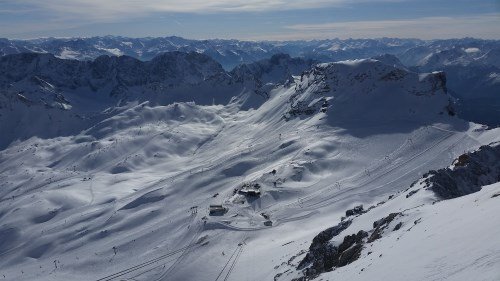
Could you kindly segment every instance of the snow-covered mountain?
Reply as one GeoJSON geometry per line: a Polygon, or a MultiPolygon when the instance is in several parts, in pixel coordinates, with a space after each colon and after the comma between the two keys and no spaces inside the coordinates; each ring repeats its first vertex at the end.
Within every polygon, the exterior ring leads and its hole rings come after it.
{"type": "Polygon", "coordinates": [[[282,55],[228,72],[206,55],[174,52],[144,62],[128,57],[100,57],[93,61],[62,60],[50,55],[30,54],[4,56],[0,61],[2,132],[0,158],[0,276],[7,280],[302,280],[313,278],[333,280],[422,280],[433,279],[468,280],[479,275],[482,280],[497,280],[500,275],[499,227],[492,223],[498,215],[498,144],[500,131],[464,121],[455,116],[444,72],[416,73],[405,68],[392,56],[317,64],[304,71],[309,62],[282,55]],[[446,174],[473,184],[475,193],[448,200],[438,190],[446,174]]]}
{"type": "Polygon", "coordinates": [[[255,84],[254,87],[263,87],[287,83],[293,81],[293,76],[299,75],[305,71],[310,69],[315,63],[315,61],[298,58],[292,58],[287,54],[276,54],[269,59],[265,59],[249,64],[243,64],[234,68],[229,74],[237,81],[240,81],[252,84],[255,84]]]}
{"type": "Polygon", "coordinates": [[[51,53],[61,58],[85,60],[94,59],[102,55],[113,55],[118,56],[125,55],[144,60],[149,60],[164,52],[180,51],[185,52],[197,52],[206,54],[222,64],[228,70],[242,63],[250,63],[269,58],[274,54],[285,53],[295,57],[299,56],[322,61],[330,61],[366,57],[387,53],[399,53],[426,41],[411,39],[393,39],[389,38],[375,39],[352,39],[342,40],[338,39],[306,41],[287,41],[283,42],[275,41],[256,42],[252,41],[228,40],[215,39],[211,40],[192,40],[174,36],[157,38],[133,38],[114,36],[106,36],[102,37],[78,38],[48,38],[28,40],[16,40],[0,39],[0,55],[12,54],[24,52],[51,53]]]}
{"type": "Polygon", "coordinates": [[[170,52],[159,55],[150,61],[144,62],[125,56],[117,57],[101,56],[93,61],[64,60],[57,58],[50,54],[42,54],[24,53],[16,55],[3,56],[0,61],[0,68],[2,72],[2,86],[8,86],[12,83],[24,82],[21,80],[36,77],[42,77],[55,86],[69,88],[87,87],[93,89],[112,88],[107,95],[115,95],[118,89],[112,87],[122,88],[155,84],[160,86],[174,88],[186,85],[197,85],[208,81],[218,84],[229,83],[229,78],[221,65],[206,55],[195,53],[170,52]]]}
{"type": "Polygon", "coordinates": [[[459,114],[464,118],[472,121],[495,126],[500,125],[497,118],[500,108],[500,59],[499,61],[500,46],[494,41],[479,41],[470,39],[461,41],[452,41],[453,45],[436,45],[432,44],[425,48],[416,48],[410,49],[399,57],[408,65],[414,65],[413,70],[425,72],[436,70],[440,70],[446,72],[448,79],[448,86],[453,96],[459,99],[457,105],[459,114]]]}
{"type": "MultiPolygon", "coordinates": [[[[490,117],[497,115],[500,108],[500,99],[498,95],[500,91],[499,77],[500,57],[500,44],[498,40],[484,40],[471,38],[440,40],[423,40],[390,38],[372,39],[338,39],[303,41],[273,41],[257,42],[233,40],[191,40],[173,36],[157,38],[133,38],[114,36],[78,38],[49,38],[26,40],[16,40],[0,39],[0,56],[25,52],[50,53],[59,58],[85,60],[92,60],[104,55],[109,56],[127,56],[143,60],[149,60],[165,52],[179,51],[184,52],[196,52],[210,56],[227,70],[234,69],[236,74],[246,68],[243,72],[257,73],[263,71],[268,73],[266,64],[258,61],[271,59],[272,55],[283,54],[303,58],[307,63],[300,62],[296,66],[288,65],[293,69],[305,67],[312,61],[325,62],[383,56],[387,54],[393,55],[400,59],[403,65],[411,68],[416,72],[445,71],[448,78],[447,84],[451,95],[457,98],[457,112],[463,119],[493,126],[499,126],[497,119],[490,117]]],[[[266,77],[262,83],[267,83],[266,77]]],[[[240,79],[245,75],[240,74],[240,79]]],[[[272,74],[269,78],[274,78],[272,74]]]]}
{"type": "MultiPolygon", "coordinates": [[[[155,105],[166,105],[175,102],[193,102],[197,104],[228,104],[230,101],[244,103],[244,107],[257,106],[265,100],[266,93],[254,84],[252,88],[230,75],[215,61],[206,55],[195,53],[170,52],[165,53],[145,62],[126,56],[116,57],[102,56],[92,61],[63,60],[48,54],[24,53],[0,57],[0,128],[4,133],[0,143],[1,149],[17,138],[26,139],[36,135],[42,137],[53,137],[61,135],[75,134],[95,123],[116,113],[117,108],[128,102],[142,102],[147,101],[155,105]],[[108,108],[111,113],[105,113],[108,108]]],[[[248,80],[259,78],[249,75],[248,80]]]]}

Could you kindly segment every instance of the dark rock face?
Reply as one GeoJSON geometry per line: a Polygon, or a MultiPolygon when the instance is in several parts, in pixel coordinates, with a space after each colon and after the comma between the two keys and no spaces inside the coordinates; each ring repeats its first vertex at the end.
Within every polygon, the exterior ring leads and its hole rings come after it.
{"type": "Polygon", "coordinates": [[[403,223],[401,222],[400,222],[394,227],[393,231],[397,231],[398,230],[402,227],[403,223]]]}
{"type": "Polygon", "coordinates": [[[299,264],[297,268],[300,269],[305,269],[306,275],[307,276],[317,275],[323,272],[330,270],[337,261],[338,264],[338,257],[339,255],[338,248],[330,244],[330,240],[334,237],[337,236],[351,225],[351,220],[346,220],[333,227],[327,229],[318,234],[313,240],[309,248],[309,251],[304,258],[299,264]]]}
{"type": "Polygon", "coordinates": [[[125,86],[139,86],[154,83],[161,83],[166,85],[193,84],[198,84],[208,80],[219,82],[230,79],[229,75],[225,72],[221,65],[206,55],[195,53],[171,52],[162,54],[147,62],[143,62],[137,59],[126,56],[117,57],[101,56],[92,61],[63,60],[49,54],[25,53],[5,56],[0,58],[0,83],[4,84],[16,82],[26,77],[38,76],[56,86],[68,86],[73,85],[74,87],[91,86],[95,88],[103,87],[111,82],[125,86]]]}
{"type": "Polygon", "coordinates": [[[304,274],[304,277],[297,280],[305,280],[315,278],[321,273],[331,271],[335,268],[347,265],[355,261],[360,257],[363,246],[363,239],[368,237],[368,233],[362,230],[355,234],[345,236],[342,242],[337,246],[332,245],[330,241],[333,237],[338,235],[350,225],[351,221],[347,220],[334,227],[328,229],[322,232],[315,237],[309,249],[309,251],[304,258],[299,264],[297,269],[302,270],[304,274]]]}
{"type": "Polygon", "coordinates": [[[413,190],[406,195],[406,198],[408,198],[412,196],[418,192],[418,188],[417,190],[413,190]]]}
{"type": "Polygon", "coordinates": [[[363,206],[364,205],[358,205],[360,206],[356,206],[352,209],[347,210],[346,213],[346,217],[362,214],[365,212],[363,206]]]}
{"type": "MultiPolygon", "coordinates": [[[[373,227],[370,231],[359,230],[357,233],[345,236],[340,244],[337,246],[331,243],[332,238],[336,237],[351,224],[351,220],[342,221],[341,223],[318,234],[313,240],[309,248],[309,251],[296,268],[302,271],[303,276],[293,281],[301,281],[314,279],[322,273],[334,270],[337,268],[351,264],[360,258],[365,243],[371,243],[376,240],[382,238],[383,233],[396,218],[403,215],[399,213],[392,213],[374,222],[373,227]]],[[[392,231],[397,231],[402,227],[403,223],[399,222],[392,231]]],[[[353,209],[361,210],[360,205],[353,209]]]]}
{"type": "Polygon", "coordinates": [[[387,228],[390,223],[398,216],[403,215],[400,213],[392,213],[388,215],[388,216],[374,222],[373,225],[374,230],[373,231],[367,242],[370,243],[376,240],[381,238],[383,230],[387,228]]]}
{"type": "Polygon", "coordinates": [[[494,183],[500,181],[500,144],[496,143],[482,146],[477,151],[464,154],[458,157],[451,168],[446,168],[435,171],[434,170],[424,175],[427,186],[443,199],[450,199],[462,196],[479,191],[482,186],[494,183]]]}
{"type": "Polygon", "coordinates": [[[270,59],[259,60],[259,61],[249,64],[244,64],[236,67],[229,73],[238,81],[242,81],[251,82],[262,85],[269,83],[284,83],[287,81],[293,81],[292,75],[298,75],[303,72],[310,69],[317,62],[311,59],[297,58],[292,58],[289,54],[274,54],[270,59]]]}
{"type": "Polygon", "coordinates": [[[363,247],[363,239],[367,237],[368,233],[362,230],[361,230],[356,234],[349,235],[344,237],[344,241],[338,246],[338,251],[339,255],[336,261],[335,259],[331,267],[341,267],[349,264],[353,262],[359,258],[361,254],[361,251],[363,247]]]}

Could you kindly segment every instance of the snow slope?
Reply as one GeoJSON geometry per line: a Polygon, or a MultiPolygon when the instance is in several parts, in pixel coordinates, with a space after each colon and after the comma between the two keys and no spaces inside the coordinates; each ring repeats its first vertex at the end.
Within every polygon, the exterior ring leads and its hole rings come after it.
{"type": "MultiPolygon", "coordinates": [[[[102,56],[92,61],[63,60],[48,54],[35,54],[27,53],[4,56],[0,58],[0,128],[5,134],[0,140],[0,149],[18,139],[24,140],[33,136],[48,137],[73,135],[90,126],[120,111],[122,106],[129,102],[140,102],[148,101],[155,105],[166,105],[175,102],[194,102],[198,104],[226,104],[230,102],[239,103],[245,108],[258,106],[265,100],[266,92],[253,84],[248,85],[234,78],[215,61],[206,55],[195,53],[170,52],[162,54],[147,62],[143,62],[127,56],[115,57],[102,56]]],[[[250,75],[248,80],[257,79],[250,75]]]]}
{"type": "MultiPolygon", "coordinates": [[[[0,154],[0,277],[9,280],[271,280],[288,280],[302,276],[296,266],[304,256],[313,238],[324,229],[338,224],[347,209],[360,204],[371,207],[395,194],[400,195],[353,221],[346,234],[362,229],[371,230],[373,222],[394,211],[413,207],[436,200],[428,191],[420,191],[407,199],[403,191],[428,171],[448,166],[457,155],[499,139],[500,133],[453,117],[443,73],[417,74],[377,60],[368,59],[316,65],[288,85],[272,87],[267,100],[258,107],[242,109],[239,103],[218,104],[185,102],[164,103],[132,99],[107,109],[80,128],[74,127],[70,118],[57,119],[71,128],[48,136],[35,134],[8,145],[0,154]],[[260,185],[261,197],[244,197],[237,189],[260,185]],[[210,204],[223,204],[229,211],[221,216],[208,216],[210,204]],[[272,226],[263,224],[270,219],[272,226]]],[[[412,209],[399,220],[403,221],[403,229],[374,242],[370,257],[365,250],[360,260],[325,275],[325,279],[384,277],[388,280],[451,276],[461,281],[481,270],[481,280],[498,280],[498,245],[495,239],[498,229],[473,218],[487,215],[496,218],[496,184],[472,195],[412,209]],[[479,235],[493,242],[468,244],[471,255],[464,257],[457,255],[438,261],[441,257],[463,252],[461,243],[469,235],[479,235]],[[477,227],[466,233],[458,231],[461,217],[477,227]],[[443,241],[442,235],[450,234],[442,252],[428,252],[443,241]],[[398,240],[399,235],[421,216],[422,222],[398,240]],[[418,239],[425,239],[425,247],[413,250],[418,239]],[[402,270],[388,272],[396,263],[402,270]],[[362,267],[371,275],[359,274],[362,267]],[[468,206],[457,213],[457,206],[468,206]]],[[[17,126],[25,130],[37,116],[36,112],[17,126]]],[[[42,123],[39,130],[49,130],[54,124],[42,123]]],[[[69,100],[73,107],[80,103],[69,100]]],[[[210,92],[217,95],[217,87],[210,92]]]]}

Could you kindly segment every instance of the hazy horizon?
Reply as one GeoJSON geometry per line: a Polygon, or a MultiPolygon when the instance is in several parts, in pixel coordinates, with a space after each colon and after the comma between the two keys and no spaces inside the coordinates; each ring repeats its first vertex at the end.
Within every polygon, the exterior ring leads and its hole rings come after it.
{"type": "Polygon", "coordinates": [[[349,38],[342,38],[336,37],[332,38],[312,39],[292,39],[288,40],[284,39],[282,40],[262,39],[263,40],[254,39],[221,38],[214,37],[210,38],[192,38],[174,34],[170,35],[156,36],[129,36],[117,34],[108,34],[104,35],[82,36],[45,36],[25,38],[7,37],[0,37],[0,39],[5,39],[13,41],[25,41],[45,39],[51,39],[60,40],[69,39],[67,40],[76,39],[99,38],[111,37],[120,38],[144,39],[167,38],[177,37],[186,40],[198,41],[209,40],[220,40],[231,41],[231,40],[247,42],[301,42],[299,41],[307,42],[333,40],[381,40],[385,39],[392,40],[390,39],[399,40],[418,40],[426,42],[444,40],[458,40],[469,39],[473,40],[496,41],[500,40],[500,38],[494,39],[466,36],[462,37],[444,38],[436,38],[426,39],[406,37],[371,37],[349,38]]]}
{"type": "Polygon", "coordinates": [[[49,0],[45,1],[23,0],[0,0],[0,37],[18,39],[24,39],[48,37],[89,37],[111,35],[130,37],[163,37],[172,35],[193,39],[207,39],[214,38],[261,41],[266,40],[274,41],[328,39],[367,38],[389,37],[393,38],[440,39],[471,37],[482,39],[500,39],[500,2],[495,0],[441,0],[437,1],[425,0],[376,0],[372,1],[322,0],[303,1],[299,0],[276,0],[264,1],[258,0],[236,1],[222,0],[208,1],[192,0],[186,1],[172,0],[168,1],[162,0],[113,0],[107,1],[87,0],[49,0]]]}

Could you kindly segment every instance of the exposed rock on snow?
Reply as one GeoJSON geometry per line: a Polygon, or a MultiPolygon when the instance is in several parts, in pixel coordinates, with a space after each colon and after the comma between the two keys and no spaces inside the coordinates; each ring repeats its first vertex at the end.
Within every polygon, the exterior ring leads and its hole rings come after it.
{"type": "MultiPolygon", "coordinates": [[[[343,247],[341,252],[340,246],[336,247],[330,244],[330,240],[341,233],[350,226],[351,222],[350,220],[346,220],[333,227],[327,229],[315,236],[309,248],[309,251],[296,268],[304,271],[305,276],[316,276],[323,272],[332,270],[332,268],[338,264],[341,253],[349,247],[343,247]]],[[[344,238],[346,241],[351,239],[344,238]]]]}
{"type": "Polygon", "coordinates": [[[449,199],[462,196],[479,191],[482,186],[500,182],[500,143],[481,146],[478,150],[461,155],[456,159],[451,167],[429,172],[424,180],[427,186],[443,199],[449,199]]]}
{"type": "MultiPolygon", "coordinates": [[[[355,234],[348,235],[344,237],[341,243],[336,246],[332,239],[339,235],[341,231],[346,229],[353,222],[350,220],[343,221],[336,226],[323,231],[314,238],[307,254],[297,267],[297,269],[302,271],[304,276],[293,280],[309,280],[318,277],[321,273],[328,272],[355,262],[359,258],[366,243],[372,243],[376,240],[381,238],[384,231],[395,218],[402,215],[401,213],[392,213],[387,216],[378,220],[373,223],[373,228],[368,232],[360,230],[355,234]]],[[[402,225],[402,221],[394,227],[393,231],[399,230],[402,225]]]]}

